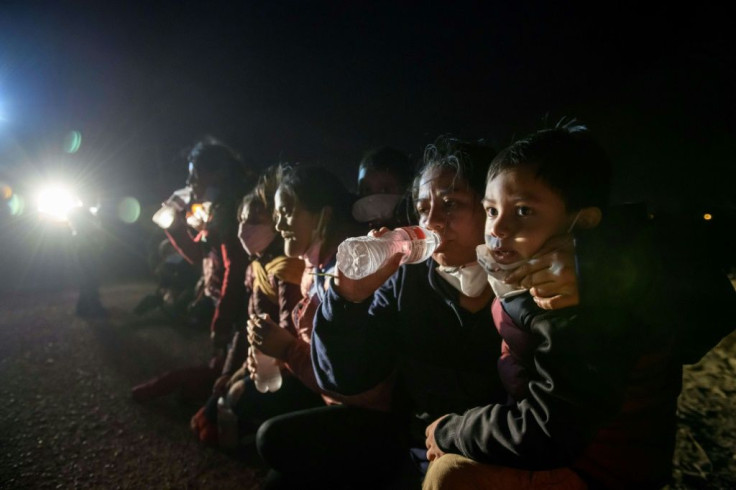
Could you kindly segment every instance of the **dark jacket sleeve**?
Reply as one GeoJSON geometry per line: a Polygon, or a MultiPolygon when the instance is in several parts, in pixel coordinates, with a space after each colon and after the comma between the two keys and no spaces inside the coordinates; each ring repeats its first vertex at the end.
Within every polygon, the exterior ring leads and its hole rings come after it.
{"type": "MultiPolygon", "coordinates": [[[[529,383],[529,396],[518,403],[488,405],[471,409],[462,414],[451,414],[439,423],[435,432],[435,439],[442,450],[449,453],[459,453],[477,461],[537,470],[547,469],[569,465],[584,449],[598,428],[617,412],[623,398],[626,376],[633,360],[621,347],[621,341],[617,332],[607,328],[598,312],[594,315],[579,308],[569,308],[564,310],[536,315],[531,322],[531,332],[541,340],[534,354],[534,363],[539,374],[529,383]]],[[[613,315],[621,315],[616,312],[607,312],[613,315]]]]}
{"type": "Polygon", "coordinates": [[[247,296],[244,282],[248,259],[247,255],[236,237],[228,237],[221,246],[224,274],[221,292],[221,298],[218,304],[211,323],[211,331],[216,334],[225,334],[231,331],[233,325],[245,310],[247,305],[247,296]]]}
{"type": "Polygon", "coordinates": [[[396,300],[398,288],[398,279],[402,272],[401,269],[374,294],[372,298],[361,303],[352,303],[342,298],[331,287],[327,292],[326,296],[315,316],[311,347],[311,354],[317,380],[321,388],[327,391],[349,396],[364,393],[390,378],[395,368],[394,342],[389,339],[395,322],[396,300]]]}

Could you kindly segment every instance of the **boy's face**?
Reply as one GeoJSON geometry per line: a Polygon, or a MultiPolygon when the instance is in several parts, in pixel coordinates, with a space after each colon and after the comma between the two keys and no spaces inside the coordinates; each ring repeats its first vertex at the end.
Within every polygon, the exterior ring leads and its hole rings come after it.
{"type": "Polygon", "coordinates": [[[483,205],[486,212],[485,234],[497,238],[495,245],[491,250],[494,260],[501,264],[510,264],[530,258],[553,236],[566,233],[575,216],[569,216],[562,198],[543,181],[535,177],[534,169],[529,167],[521,167],[517,169],[504,171],[487,183],[483,205]]]}

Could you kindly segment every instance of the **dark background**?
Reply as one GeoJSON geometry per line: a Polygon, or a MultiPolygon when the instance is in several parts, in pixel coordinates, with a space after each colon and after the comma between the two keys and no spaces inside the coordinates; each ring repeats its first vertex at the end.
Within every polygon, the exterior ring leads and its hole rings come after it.
{"type": "Polygon", "coordinates": [[[238,149],[248,163],[260,168],[278,161],[316,162],[330,166],[353,188],[360,156],[369,148],[388,143],[420,159],[424,146],[444,132],[467,138],[486,138],[500,148],[546,122],[572,116],[590,126],[616,163],[615,202],[646,200],[652,209],[678,213],[690,220],[709,210],[717,218],[735,208],[736,63],[733,55],[734,5],[704,6],[704,2],[659,7],[596,2],[578,5],[565,2],[286,2],[264,1],[222,2],[0,2],[0,177],[19,193],[43,176],[63,175],[104,201],[133,195],[144,207],[138,223],[117,226],[122,243],[133,229],[149,229],[152,209],[187,177],[183,156],[193,141],[206,134],[216,135],[238,149]],[[64,139],[73,130],[81,132],[83,144],[76,153],[64,152],[64,139]]]}

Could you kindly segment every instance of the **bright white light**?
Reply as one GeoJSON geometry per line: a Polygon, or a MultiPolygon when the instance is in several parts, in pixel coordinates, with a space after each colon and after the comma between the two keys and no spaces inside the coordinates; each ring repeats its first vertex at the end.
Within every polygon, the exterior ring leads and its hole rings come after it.
{"type": "Polygon", "coordinates": [[[37,209],[44,217],[55,221],[68,221],[68,214],[73,209],[82,206],[82,202],[66,187],[59,185],[50,185],[41,189],[37,195],[37,209]]]}

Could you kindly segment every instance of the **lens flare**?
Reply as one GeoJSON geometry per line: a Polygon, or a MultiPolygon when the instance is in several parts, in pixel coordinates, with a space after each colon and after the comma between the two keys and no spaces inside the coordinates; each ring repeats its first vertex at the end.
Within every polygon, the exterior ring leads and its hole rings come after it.
{"type": "Polygon", "coordinates": [[[712,214],[708,213],[706,213],[703,215],[703,219],[707,221],[713,220],[711,219],[713,218],[712,214]]]}
{"type": "Polygon", "coordinates": [[[63,148],[66,153],[72,154],[77,152],[81,146],[82,140],[82,134],[78,131],[74,130],[71,131],[65,136],[63,144],[63,148]]]}
{"type": "Polygon", "coordinates": [[[8,199],[7,204],[10,210],[10,214],[14,216],[20,216],[24,212],[25,208],[25,201],[22,197],[17,194],[14,194],[8,199]]]}
{"type": "Polygon", "coordinates": [[[139,219],[141,212],[141,206],[139,201],[133,197],[124,197],[119,203],[117,209],[119,218],[124,222],[130,224],[134,223],[139,219]]]}
{"type": "Polygon", "coordinates": [[[13,191],[9,184],[0,181],[0,197],[5,200],[9,200],[12,196],[13,195],[13,191]]]}

